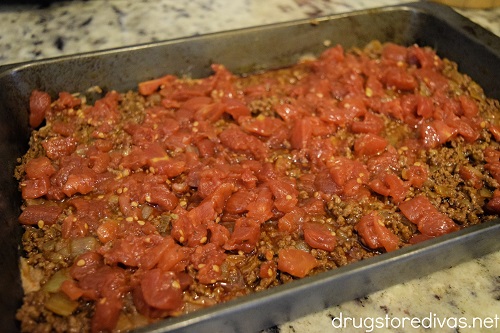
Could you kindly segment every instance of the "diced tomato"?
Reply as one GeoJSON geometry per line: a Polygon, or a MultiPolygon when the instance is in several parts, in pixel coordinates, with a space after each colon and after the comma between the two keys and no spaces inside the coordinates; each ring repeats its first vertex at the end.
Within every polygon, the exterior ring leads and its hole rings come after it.
{"type": "Polygon", "coordinates": [[[490,163],[485,164],[485,168],[497,182],[500,182],[500,162],[492,163],[488,162],[490,163]]]}
{"type": "Polygon", "coordinates": [[[417,108],[416,113],[424,119],[430,118],[433,114],[434,108],[433,102],[431,97],[424,96],[420,95],[417,95],[417,108]]]}
{"type": "Polygon", "coordinates": [[[415,77],[417,77],[418,81],[427,86],[432,92],[441,91],[446,91],[449,86],[448,80],[445,76],[431,68],[423,68],[425,67],[417,69],[414,73],[415,77]]]}
{"type": "Polygon", "coordinates": [[[161,86],[172,82],[176,79],[174,76],[170,75],[165,75],[165,76],[155,79],[141,82],[138,86],[139,93],[146,96],[150,95],[157,91],[161,86]]]}
{"type": "Polygon", "coordinates": [[[102,266],[104,262],[103,257],[99,254],[95,252],[87,252],[75,258],[74,264],[70,268],[70,273],[71,277],[77,280],[83,279],[88,275],[92,275],[96,273],[98,268],[102,266]]]}
{"type": "MultiPolygon", "coordinates": [[[[101,248],[100,252],[108,263],[112,264],[121,263],[132,267],[136,267],[140,266],[143,256],[147,254],[147,249],[154,247],[158,241],[151,235],[138,236],[134,235],[128,235],[124,237],[116,239],[107,246],[101,248]]],[[[134,224],[138,222],[130,222],[134,224]]]]}
{"type": "Polygon", "coordinates": [[[97,173],[102,173],[106,172],[110,164],[111,160],[111,158],[109,154],[105,153],[98,153],[89,157],[91,166],[90,164],[91,169],[97,173]]]}
{"type": "Polygon", "coordinates": [[[369,133],[378,134],[382,131],[384,127],[384,123],[383,119],[373,113],[369,111],[363,116],[361,121],[354,121],[351,126],[351,130],[355,133],[369,133]]]}
{"type": "Polygon", "coordinates": [[[190,285],[193,284],[194,280],[187,272],[179,272],[176,274],[179,280],[181,287],[181,288],[183,291],[189,288],[190,285]]]}
{"type": "Polygon", "coordinates": [[[260,223],[252,219],[248,218],[241,218],[236,221],[232,234],[229,239],[224,246],[225,249],[230,250],[235,250],[242,251],[246,253],[253,251],[255,247],[260,236],[260,223]]]}
{"type": "Polygon", "coordinates": [[[267,149],[264,144],[264,143],[254,136],[245,133],[237,127],[229,127],[223,131],[219,134],[219,138],[222,144],[228,148],[237,152],[248,153],[252,155],[257,158],[264,158],[267,153],[267,149]]]}
{"type": "Polygon", "coordinates": [[[37,225],[42,220],[44,224],[51,225],[56,222],[63,210],[60,206],[52,205],[46,205],[40,204],[38,205],[32,205],[28,206],[24,209],[19,217],[19,221],[23,224],[28,225],[37,225]]]}
{"type": "Polygon", "coordinates": [[[479,109],[477,103],[471,98],[465,95],[461,95],[458,97],[463,115],[467,118],[472,118],[478,115],[479,111],[479,109]]]}
{"type": "Polygon", "coordinates": [[[191,256],[191,262],[197,271],[196,279],[202,283],[206,284],[210,284],[214,283],[222,278],[221,266],[227,256],[222,248],[218,248],[214,243],[210,243],[205,245],[197,247],[194,252],[191,256]]]}
{"type": "Polygon", "coordinates": [[[383,177],[381,178],[376,178],[370,181],[368,185],[369,185],[370,189],[379,194],[388,197],[390,194],[390,189],[388,185],[384,183],[383,177]]]}
{"type": "Polygon", "coordinates": [[[204,199],[198,206],[190,210],[187,215],[193,224],[205,224],[209,221],[215,219],[218,214],[222,213],[226,200],[230,197],[233,191],[234,187],[231,183],[223,183],[215,188],[215,190],[206,197],[204,199]]]}
{"type": "Polygon", "coordinates": [[[242,129],[248,133],[257,135],[265,137],[269,137],[273,135],[279,128],[284,126],[283,121],[277,118],[271,117],[259,116],[261,117],[252,117],[248,116],[246,117],[240,117],[238,121],[242,129]]]}
{"type": "Polygon", "coordinates": [[[283,120],[287,121],[291,121],[299,118],[305,111],[299,105],[295,104],[289,104],[283,103],[285,104],[281,104],[275,105],[275,109],[278,114],[283,120]]]}
{"type": "Polygon", "coordinates": [[[278,229],[280,232],[293,233],[298,231],[300,226],[302,225],[306,218],[306,212],[301,208],[297,207],[286,214],[278,220],[278,229]]]}
{"type": "Polygon", "coordinates": [[[440,60],[432,49],[419,47],[415,45],[413,45],[408,48],[408,62],[422,68],[439,68],[442,64],[442,60],[440,60]]]}
{"type": "Polygon", "coordinates": [[[274,215],[272,211],[273,206],[272,193],[267,187],[262,187],[256,190],[257,195],[255,201],[250,202],[247,207],[248,212],[246,216],[260,222],[261,223],[266,221],[274,215]]]}
{"type": "Polygon", "coordinates": [[[318,265],[318,263],[314,256],[309,253],[302,250],[291,248],[279,250],[278,255],[278,269],[283,272],[287,273],[300,278],[305,277],[313,269],[318,265]]]}
{"type": "Polygon", "coordinates": [[[419,220],[418,224],[418,228],[421,233],[430,236],[438,236],[452,232],[458,230],[459,228],[452,220],[443,214],[436,212],[430,212],[429,214],[425,215],[419,220]]]}
{"type": "Polygon", "coordinates": [[[265,262],[261,264],[259,271],[259,277],[263,279],[268,278],[275,278],[277,271],[277,266],[275,262],[273,261],[265,261],[265,262]]]}
{"type": "Polygon", "coordinates": [[[307,147],[309,141],[312,133],[311,123],[308,118],[302,118],[296,120],[292,129],[290,140],[293,149],[302,149],[307,147]]]}
{"type": "Polygon", "coordinates": [[[408,50],[405,46],[394,44],[396,43],[386,43],[383,48],[382,51],[382,59],[387,60],[394,63],[402,62],[406,62],[407,58],[408,50]]]}
{"type": "Polygon", "coordinates": [[[416,187],[418,188],[422,187],[425,182],[428,178],[428,169],[422,165],[413,165],[409,167],[403,172],[404,177],[411,185],[416,187]]]}
{"type": "Polygon", "coordinates": [[[357,179],[352,178],[347,181],[344,185],[342,193],[342,197],[354,200],[361,200],[364,198],[368,198],[371,194],[369,190],[365,185],[365,181],[360,178],[355,178],[357,179]]]}
{"type": "Polygon", "coordinates": [[[60,136],[68,137],[72,135],[75,132],[76,128],[76,124],[72,123],[68,123],[60,121],[54,121],[52,124],[52,130],[56,133],[62,135],[60,136]]]}
{"type": "Polygon", "coordinates": [[[42,197],[47,194],[50,188],[50,181],[48,177],[44,177],[36,179],[27,179],[21,183],[21,187],[22,195],[23,199],[33,199],[42,197]]]}
{"type": "Polygon", "coordinates": [[[174,209],[177,205],[179,201],[176,195],[169,190],[165,185],[159,184],[149,188],[147,197],[146,201],[153,204],[157,204],[162,210],[166,211],[170,211],[174,209]]]}
{"type": "Polygon", "coordinates": [[[256,199],[257,194],[253,191],[241,189],[231,195],[228,199],[225,206],[225,211],[232,214],[240,214],[247,211],[248,204],[256,199]]]}
{"type": "Polygon", "coordinates": [[[292,211],[296,205],[298,201],[298,192],[295,187],[292,180],[288,179],[278,179],[274,180],[270,180],[267,182],[272,192],[275,199],[274,202],[275,207],[280,211],[286,213],[292,211]]]}
{"type": "Polygon", "coordinates": [[[220,266],[216,265],[205,265],[198,269],[197,279],[200,283],[207,284],[212,284],[220,280],[222,275],[220,270],[220,266]]]}
{"type": "Polygon", "coordinates": [[[80,287],[79,289],[77,282],[73,280],[69,279],[63,281],[60,287],[60,290],[66,294],[71,300],[76,300],[83,296],[84,292],[80,287]]]}
{"type": "Polygon", "coordinates": [[[74,108],[77,106],[81,105],[81,99],[76,96],[74,96],[68,92],[64,91],[58,93],[58,98],[54,103],[54,109],[59,110],[69,109],[74,108]]]}
{"type": "Polygon", "coordinates": [[[340,156],[331,161],[328,163],[330,174],[335,183],[340,186],[344,186],[347,181],[353,179],[359,179],[360,183],[364,183],[368,180],[369,174],[366,168],[360,161],[356,160],[352,160],[345,157],[340,156]]]}
{"type": "Polygon", "coordinates": [[[72,214],[64,219],[62,224],[61,231],[61,235],[64,239],[77,238],[88,236],[89,228],[85,218],[80,218],[72,214]]]}
{"type": "Polygon", "coordinates": [[[490,147],[487,147],[484,151],[485,157],[485,161],[490,164],[500,163],[500,151],[490,147]]]}
{"type": "Polygon", "coordinates": [[[191,262],[195,268],[199,268],[200,264],[222,264],[227,256],[223,249],[222,249],[215,244],[209,244],[202,245],[197,247],[196,248],[190,258],[191,262]]]}
{"type": "MultiPolygon", "coordinates": [[[[118,267],[100,266],[95,269],[93,273],[88,272],[79,279],[79,286],[84,292],[84,296],[96,300],[96,308],[92,320],[92,328],[93,332],[100,332],[104,330],[108,331],[115,327],[119,315],[122,307],[122,298],[128,290],[126,283],[126,274],[124,270],[118,267]]],[[[86,262],[88,258],[77,260],[78,264],[83,261],[86,262]]],[[[85,263],[82,267],[86,267],[85,263]]]]}
{"type": "Polygon", "coordinates": [[[145,302],[146,301],[150,306],[160,309],[167,310],[174,310],[179,308],[183,305],[182,292],[178,278],[173,272],[165,272],[158,269],[153,269],[144,273],[141,280],[141,286],[145,302]]]}
{"type": "Polygon", "coordinates": [[[170,158],[165,150],[158,142],[151,142],[142,150],[141,151],[149,166],[153,167],[157,166],[155,164],[161,161],[170,159],[170,158]]]}
{"type": "Polygon", "coordinates": [[[312,215],[321,215],[325,214],[325,203],[322,199],[313,197],[314,198],[309,198],[301,201],[301,207],[307,214],[312,215]]]}
{"type": "Polygon", "coordinates": [[[83,167],[79,170],[75,171],[68,176],[67,180],[62,189],[64,194],[65,194],[69,197],[77,193],[83,194],[87,194],[94,190],[96,184],[98,179],[96,173],[91,169],[87,167],[83,167]]]}
{"type": "Polygon", "coordinates": [[[170,269],[165,269],[160,265],[160,261],[162,260],[165,253],[170,251],[174,245],[180,246],[175,243],[172,237],[166,236],[164,237],[160,235],[155,234],[153,235],[148,235],[147,239],[148,243],[141,251],[143,253],[138,253],[138,261],[137,266],[144,270],[149,270],[155,267],[157,267],[165,271],[172,270],[170,269]]]}
{"type": "Polygon", "coordinates": [[[473,187],[477,189],[479,189],[483,187],[483,176],[481,172],[474,167],[470,165],[465,165],[460,167],[459,172],[460,177],[473,187]]]}
{"type": "MultiPolygon", "coordinates": [[[[208,220],[209,216],[199,217],[197,221],[192,222],[192,227],[191,231],[188,235],[187,240],[184,244],[190,247],[195,247],[199,245],[207,242],[208,238],[208,229],[204,220],[208,220]]],[[[192,220],[192,216],[188,217],[192,220]]]]}
{"type": "Polygon", "coordinates": [[[380,113],[388,115],[399,120],[403,120],[404,118],[403,114],[404,114],[400,99],[390,99],[392,100],[385,101],[381,104],[380,109],[380,113]]]}
{"type": "Polygon", "coordinates": [[[337,63],[342,62],[345,58],[344,50],[342,46],[340,45],[336,45],[336,46],[328,48],[327,50],[323,51],[320,57],[321,60],[330,61],[337,63]]]}
{"type": "Polygon", "coordinates": [[[97,221],[110,215],[110,211],[109,213],[108,205],[106,200],[89,200],[81,197],[77,197],[68,200],[67,203],[76,209],[77,216],[81,216],[88,217],[92,219],[97,221]]]}
{"type": "Polygon", "coordinates": [[[220,214],[223,210],[227,200],[231,196],[235,189],[234,185],[228,182],[225,182],[218,186],[209,196],[204,199],[204,201],[209,201],[213,207],[216,214],[220,214]]]}
{"type": "Polygon", "coordinates": [[[401,106],[403,110],[403,116],[404,122],[411,126],[416,126],[424,119],[428,119],[432,117],[434,113],[434,106],[432,98],[418,94],[409,94],[401,96],[401,106]]]}
{"type": "Polygon", "coordinates": [[[52,164],[50,160],[47,157],[43,156],[39,157],[29,160],[26,164],[25,171],[28,178],[34,179],[52,176],[56,171],[55,167],[52,164]]]}
{"type": "Polygon", "coordinates": [[[87,122],[91,125],[97,127],[97,130],[107,133],[113,129],[113,125],[120,119],[120,114],[118,110],[118,103],[120,96],[117,92],[112,90],[106,93],[104,97],[96,101],[93,106],[88,107],[84,109],[87,118],[87,122]]]}
{"type": "Polygon", "coordinates": [[[413,223],[417,225],[419,231],[423,234],[429,236],[437,236],[449,233],[458,230],[459,228],[453,221],[452,219],[437,210],[427,198],[427,197],[420,195],[399,204],[399,208],[404,215],[413,223]]]}
{"type": "Polygon", "coordinates": [[[56,160],[64,156],[70,155],[71,153],[75,151],[77,145],[76,140],[72,137],[62,138],[58,137],[55,137],[42,141],[42,145],[45,150],[47,157],[52,160],[56,160]]]}
{"type": "Polygon", "coordinates": [[[424,214],[429,211],[433,211],[435,208],[425,196],[421,195],[412,199],[399,204],[399,208],[406,218],[412,222],[416,224],[422,218],[424,214]]]}
{"type": "Polygon", "coordinates": [[[444,122],[440,120],[434,120],[428,123],[420,125],[420,135],[422,139],[424,145],[428,148],[434,148],[441,144],[442,144],[453,138],[458,132],[457,129],[453,128],[449,126],[444,122]]]}
{"type": "Polygon", "coordinates": [[[361,136],[357,138],[354,144],[354,151],[357,156],[368,156],[375,155],[383,151],[386,147],[388,143],[386,139],[379,136],[375,134],[369,133],[361,136]]]}
{"type": "Polygon", "coordinates": [[[390,195],[395,203],[399,203],[403,201],[406,197],[408,190],[408,186],[397,176],[391,173],[385,175],[384,180],[384,182],[388,185],[390,192],[389,196],[390,195]]]}
{"type": "Polygon", "coordinates": [[[182,244],[186,244],[188,240],[192,237],[194,227],[192,222],[190,220],[186,215],[182,215],[175,219],[172,223],[171,236],[175,239],[182,244]]]}
{"type": "Polygon", "coordinates": [[[440,107],[435,109],[433,113],[434,118],[442,120],[447,121],[455,119],[459,119],[460,116],[463,115],[463,111],[461,109],[459,100],[452,98],[440,97],[442,96],[438,93],[436,97],[435,96],[436,100],[440,101],[440,107]]]}
{"type": "Polygon", "coordinates": [[[334,250],[336,246],[337,242],[336,236],[330,230],[327,226],[319,223],[307,222],[303,224],[304,238],[307,244],[313,248],[321,249],[330,252],[334,250]]]}
{"type": "Polygon", "coordinates": [[[33,90],[30,96],[29,105],[30,109],[29,116],[29,125],[33,128],[40,126],[45,118],[46,113],[50,111],[51,99],[50,95],[48,93],[37,90],[33,90]]]}
{"type": "Polygon", "coordinates": [[[433,121],[432,121],[431,125],[435,130],[438,136],[439,140],[438,140],[441,144],[446,142],[456,135],[457,131],[457,130],[449,126],[445,123],[439,120],[435,120],[433,121]]]}
{"type": "Polygon", "coordinates": [[[222,247],[229,239],[231,235],[230,236],[230,231],[225,227],[224,226],[219,224],[212,221],[207,222],[207,228],[210,232],[210,237],[209,241],[217,246],[222,247]]]}
{"type": "Polygon", "coordinates": [[[498,126],[490,124],[489,128],[488,128],[490,132],[493,136],[497,142],[500,141],[500,126],[498,126]]]}
{"type": "Polygon", "coordinates": [[[109,152],[113,147],[113,142],[109,140],[105,139],[99,139],[94,141],[94,144],[97,149],[102,152],[109,152]]]}
{"type": "Polygon", "coordinates": [[[362,238],[364,243],[369,247],[373,249],[378,249],[383,247],[387,252],[393,251],[399,247],[399,238],[383,224],[379,215],[375,212],[371,212],[371,213],[364,215],[356,225],[354,230],[357,230],[359,234],[362,238]]]}
{"type": "Polygon", "coordinates": [[[222,184],[226,182],[229,174],[229,170],[222,167],[214,167],[210,168],[207,168],[198,172],[196,175],[198,179],[197,178],[197,183],[192,183],[191,186],[196,187],[198,191],[198,195],[202,198],[206,198],[217,188],[222,184]]]}
{"type": "Polygon", "coordinates": [[[167,316],[171,314],[171,311],[158,309],[151,306],[145,301],[140,283],[133,288],[132,293],[132,297],[133,303],[138,312],[142,315],[148,318],[155,319],[161,318],[167,316]]]}
{"type": "Polygon", "coordinates": [[[481,126],[475,126],[476,128],[472,127],[475,125],[473,121],[469,120],[468,120],[464,117],[462,117],[462,118],[453,124],[451,125],[456,127],[456,129],[459,135],[460,135],[464,138],[466,142],[473,142],[480,138],[480,130],[477,128],[481,126]]]}
{"type": "Polygon", "coordinates": [[[229,114],[230,114],[237,122],[240,117],[243,117],[250,116],[250,109],[247,107],[248,106],[239,100],[232,98],[224,98],[222,102],[224,106],[224,111],[229,114]]]}
{"type": "Polygon", "coordinates": [[[216,151],[216,144],[211,140],[207,138],[203,138],[196,141],[195,144],[198,149],[199,155],[202,157],[212,157],[215,155],[216,151]]]}
{"type": "Polygon", "coordinates": [[[328,123],[336,125],[340,127],[345,127],[351,123],[358,116],[362,116],[363,114],[356,115],[356,112],[350,113],[344,108],[339,105],[335,103],[330,102],[326,102],[317,106],[320,112],[320,119],[328,123]]]}
{"type": "Polygon", "coordinates": [[[381,80],[387,87],[406,91],[410,91],[416,89],[418,85],[418,83],[414,76],[407,72],[404,68],[396,67],[390,67],[386,69],[386,70],[381,80]]]}
{"type": "Polygon", "coordinates": [[[409,240],[409,244],[413,244],[412,245],[420,243],[427,240],[435,238],[435,237],[422,234],[414,234],[409,240]]]}
{"type": "Polygon", "coordinates": [[[209,123],[214,123],[220,119],[223,115],[225,111],[225,106],[218,102],[217,103],[213,103],[203,106],[196,111],[194,115],[194,120],[199,122],[201,121],[205,121],[209,123]]]}
{"type": "Polygon", "coordinates": [[[330,123],[328,123],[324,121],[317,117],[307,117],[311,126],[311,132],[312,136],[317,137],[327,137],[336,133],[337,129],[337,127],[330,123]]]}
{"type": "Polygon", "coordinates": [[[500,189],[499,191],[498,189],[494,191],[493,196],[487,203],[485,207],[488,211],[496,213],[496,214],[500,213],[500,189]]]}
{"type": "Polygon", "coordinates": [[[122,298],[129,289],[127,285],[127,274],[125,270],[118,267],[112,267],[104,265],[101,255],[94,252],[88,252],[76,258],[74,263],[70,270],[70,275],[78,281],[78,286],[83,292],[82,296],[96,301],[96,307],[91,324],[93,332],[109,331],[115,327],[122,308],[122,298]]]}
{"type": "Polygon", "coordinates": [[[104,297],[95,303],[95,312],[91,322],[91,328],[93,333],[112,331],[116,327],[121,311],[122,311],[123,301],[121,297],[116,296],[114,297],[104,297]]]}
{"type": "Polygon", "coordinates": [[[119,224],[117,221],[108,219],[101,223],[96,232],[100,242],[104,244],[115,239],[116,239],[118,232],[119,228],[119,224]]]}
{"type": "Polygon", "coordinates": [[[180,123],[188,123],[194,121],[195,117],[197,111],[204,107],[213,103],[213,101],[211,98],[204,95],[200,96],[196,95],[194,96],[189,96],[185,102],[181,103],[179,109],[175,114],[176,120],[180,123]]]}
{"type": "Polygon", "coordinates": [[[170,178],[176,177],[182,174],[186,169],[186,161],[179,157],[173,158],[166,157],[161,159],[155,159],[148,162],[154,169],[157,174],[165,175],[170,178]]]}
{"type": "Polygon", "coordinates": [[[318,171],[318,172],[314,178],[314,185],[316,190],[322,192],[326,194],[340,194],[342,191],[342,187],[335,182],[331,174],[328,170],[320,170],[322,171],[318,171]]]}
{"type": "Polygon", "coordinates": [[[166,237],[159,246],[150,249],[143,259],[143,265],[140,267],[150,268],[154,260],[151,263],[151,251],[157,252],[159,256],[158,259],[158,268],[163,271],[167,271],[180,272],[184,271],[186,267],[189,263],[189,259],[190,255],[193,251],[193,249],[179,245],[173,241],[172,237],[166,237]]]}

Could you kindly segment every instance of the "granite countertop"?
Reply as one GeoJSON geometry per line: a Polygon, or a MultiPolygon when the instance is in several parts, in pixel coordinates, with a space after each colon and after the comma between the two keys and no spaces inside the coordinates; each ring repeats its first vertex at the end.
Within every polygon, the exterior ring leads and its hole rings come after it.
{"type": "MultiPolygon", "coordinates": [[[[360,1],[338,0],[233,0],[195,0],[187,1],[161,0],[155,1],[109,0],[105,1],[72,1],[46,2],[42,5],[30,3],[0,5],[0,65],[118,47],[258,25],[344,12],[360,9],[405,3],[397,0],[366,0],[360,1]]],[[[472,332],[472,330],[454,328],[434,329],[374,329],[355,327],[358,322],[344,328],[332,327],[332,319],[341,317],[369,318],[390,316],[392,318],[437,316],[438,319],[453,318],[491,317],[495,326],[473,332],[499,332],[500,325],[500,251],[489,255],[377,292],[362,299],[354,300],[270,329],[265,332],[417,332],[472,332]]],[[[455,10],[500,36],[500,8],[488,10],[455,10]]]]}

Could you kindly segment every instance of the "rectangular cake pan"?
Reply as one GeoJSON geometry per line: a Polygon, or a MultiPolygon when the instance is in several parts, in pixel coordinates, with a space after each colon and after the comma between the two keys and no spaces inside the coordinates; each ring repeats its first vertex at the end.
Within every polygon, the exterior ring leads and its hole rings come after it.
{"type": "MultiPolygon", "coordinates": [[[[202,77],[210,74],[210,63],[221,63],[236,74],[291,65],[306,55],[317,55],[330,45],[341,44],[347,49],[354,46],[362,46],[374,39],[408,45],[415,43],[435,48],[440,56],[457,61],[460,71],[466,73],[482,86],[489,97],[500,99],[500,86],[497,81],[500,70],[500,39],[447,7],[427,2],[420,2],[350,13],[193,37],[79,55],[0,67],[0,153],[2,164],[0,171],[0,295],[0,326],[3,332],[18,332],[19,328],[14,315],[22,300],[22,290],[18,271],[19,247],[22,230],[17,221],[21,199],[13,173],[19,157],[27,150],[30,131],[28,124],[28,103],[30,91],[37,88],[56,96],[59,91],[82,92],[93,86],[122,91],[136,88],[137,82],[168,74],[202,77]]],[[[195,332],[254,332],[345,301],[364,296],[375,291],[455,265],[459,263],[500,249],[500,222],[495,220],[429,241],[349,265],[341,268],[176,318],[168,319],[138,330],[138,332],[169,332],[189,330],[195,332]]]]}

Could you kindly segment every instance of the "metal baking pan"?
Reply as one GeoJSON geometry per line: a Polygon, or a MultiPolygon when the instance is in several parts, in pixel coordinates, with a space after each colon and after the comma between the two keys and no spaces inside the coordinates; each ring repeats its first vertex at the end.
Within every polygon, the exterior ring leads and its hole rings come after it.
{"type": "MultiPolygon", "coordinates": [[[[355,46],[363,46],[371,40],[390,41],[406,45],[416,43],[433,47],[441,57],[446,57],[457,62],[461,71],[469,75],[482,86],[489,97],[500,99],[500,88],[497,78],[500,68],[500,39],[447,7],[427,2],[405,4],[324,17],[312,20],[304,20],[162,42],[0,67],[0,153],[2,164],[0,171],[0,268],[0,326],[3,332],[15,332],[19,330],[14,315],[23,298],[18,269],[19,247],[22,231],[17,221],[21,200],[13,174],[18,158],[26,151],[30,132],[28,126],[28,96],[34,88],[46,91],[55,96],[59,91],[84,92],[91,86],[98,85],[105,89],[127,90],[136,88],[137,82],[166,74],[188,75],[198,77],[210,75],[210,63],[220,63],[236,73],[287,66],[294,63],[304,55],[318,54],[329,45],[342,44],[346,49],[355,46]]],[[[200,332],[254,332],[342,302],[356,298],[407,280],[421,276],[500,249],[500,222],[495,220],[429,241],[375,257],[334,270],[176,318],[168,319],[138,330],[138,332],[169,332],[185,330],[200,332]]]]}

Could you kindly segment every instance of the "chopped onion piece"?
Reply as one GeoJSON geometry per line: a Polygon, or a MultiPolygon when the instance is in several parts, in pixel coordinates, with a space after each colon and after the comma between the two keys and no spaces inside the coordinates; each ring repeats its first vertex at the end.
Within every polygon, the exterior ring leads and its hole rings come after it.
{"type": "Polygon", "coordinates": [[[67,270],[66,269],[62,269],[53,274],[51,278],[44,284],[42,288],[43,290],[51,293],[55,293],[59,291],[61,285],[65,280],[69,279],[69,275],[67,270]]]}
{"type": "Polygon", "coordinates": [[[99,246],[99,242],[96,238],[92,237],[82,237],[84,238],[80,238],[72,239],[70,246],[70,251],[73,258],[78,256],[84,253],[96,250],[99,246]]]}
{"type": "Polygon", "coordinates": [[[70,300],[65,294],[59,292],[51,295],[49,299],[45,303],[45,307],[51,311],[62,316],[69,316],[75,311],[78,306],[78,302],[70,300]]]}

